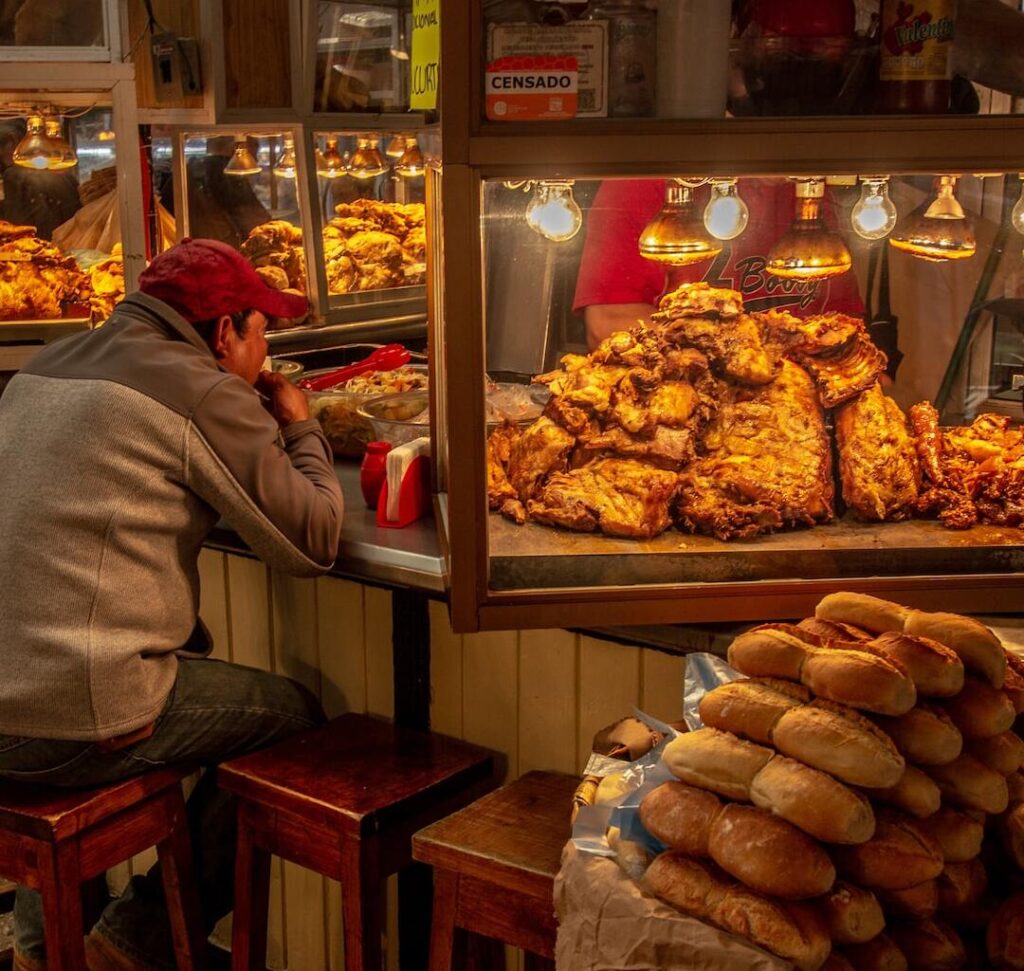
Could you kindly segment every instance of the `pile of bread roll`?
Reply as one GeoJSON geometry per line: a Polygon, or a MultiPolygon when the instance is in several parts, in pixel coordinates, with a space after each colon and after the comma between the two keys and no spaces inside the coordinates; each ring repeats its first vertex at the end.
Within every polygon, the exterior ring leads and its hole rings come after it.
{"type": "MultiPolygon", "coordinates": [[[[728,652],[729,663],[745,677],[706,693],[699,707],[704,727],[670,741],[662,758],[676,779],[649,791],[639,807],[641,822],[668,849],[647,864],[641,880],[649,891],[681,911],[743,937],[807,971],[820,968],[877,971],[987,967],[1024,971],[1024,742],[1012,729],[1024,706],[1024,667],[983,624],[966,617],[914,610],[861,594],[839,593],[823,598],[814,616],[795,625],[767,624],[736,637],[728,652]]],[[[640,873],[638,845],[616,842],[620,859],[630,872],[640,873]]]]}

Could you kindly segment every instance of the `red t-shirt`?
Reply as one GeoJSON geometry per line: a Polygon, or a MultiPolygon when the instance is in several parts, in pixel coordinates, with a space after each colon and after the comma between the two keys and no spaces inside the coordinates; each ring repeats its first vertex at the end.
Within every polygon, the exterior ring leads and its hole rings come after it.
{"type": "MultiPolygon", "coordinates": [[[[822,281],[786,280],[764,273],[768,252],[775,241],[789,228],[794,216],[794,184],[781,179],[749,179],[739,182],[739,190],[751,213],[747,228],[737,239],[723,242],[721,253],[710,261],[679,267],[666,267],[640,256],[637,245],[641,231],[664,204],[665,184],[663,180],[606,180],[599,189],[587,217],[587,232],[575,292],[574,309],[577,313],[589,305],[639,303],[656,306],[660,297],[684,283],[700,281],[741,292],[748,312],[783,306],[807,315],[827,311],[862,314],[864,309],[853,271],[822,281]]],[[[705,187],[697,191],[697,205],[702,212],[710,191],[705,187]]],[[[829,196],[825,199],[825,218],[834,227],[829,196]]]]}

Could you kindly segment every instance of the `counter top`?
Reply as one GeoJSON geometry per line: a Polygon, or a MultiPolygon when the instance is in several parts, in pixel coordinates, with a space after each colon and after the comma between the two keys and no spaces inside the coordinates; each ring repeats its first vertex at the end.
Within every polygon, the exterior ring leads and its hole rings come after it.
{"type": "MultiPolygon", "coordinates": [[[[377,527],[375,513],[366,507],[359,487],[359,465],[355,462],[335,462],[335,470],[346,502],[338,557],[330,574],[369,583],[412,588],[434,595],[444,595],[444,567],[434,519],[430,515],[400,530],[377,527]]],[[[250,553],[247,546],[225,522],[221,521],[207,539],[207,545],[227,552],[250,553]]]]}

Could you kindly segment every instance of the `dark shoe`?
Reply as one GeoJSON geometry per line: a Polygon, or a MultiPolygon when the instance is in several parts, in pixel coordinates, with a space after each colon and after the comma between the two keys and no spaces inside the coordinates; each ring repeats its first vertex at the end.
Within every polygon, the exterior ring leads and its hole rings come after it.
{"type": "Polygon", "coordinates": [[[46,963],[45,959],[36,959],[15,950],[13,961],[12,971],[46,971],[46,963]]]}
{"type": "MultiPolygon", "coordinates": [[[[119,949],[98,931],[94,928],[85,941],[86,965],[88,971],[154,971],[154,966],[142,963],[119,949]]],[[[45,971],[44,967],[39,971],[45,971]]]]}

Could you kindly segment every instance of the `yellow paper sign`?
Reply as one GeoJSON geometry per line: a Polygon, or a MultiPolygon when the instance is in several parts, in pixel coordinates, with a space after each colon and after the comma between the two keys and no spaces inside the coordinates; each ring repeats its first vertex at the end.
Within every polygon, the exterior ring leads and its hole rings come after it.
{"type": "Polygon", "coordinates": [[[440,33],[440,0],[412,0],[412,40],[410,80],[410,108],[418,110],[436,110],[439,75],[440,33]]]}

